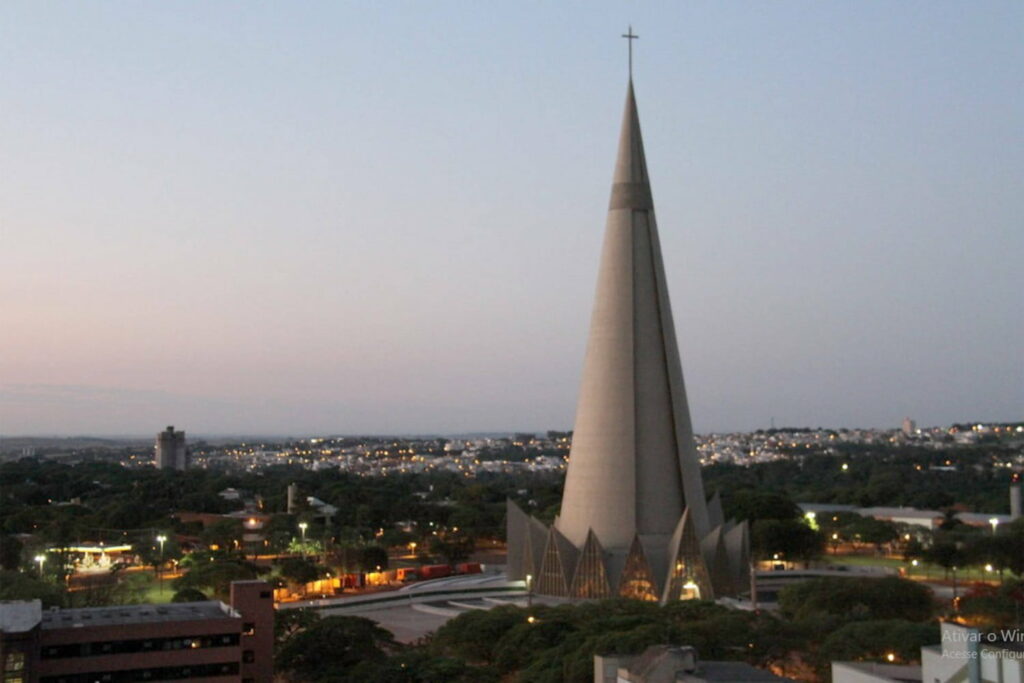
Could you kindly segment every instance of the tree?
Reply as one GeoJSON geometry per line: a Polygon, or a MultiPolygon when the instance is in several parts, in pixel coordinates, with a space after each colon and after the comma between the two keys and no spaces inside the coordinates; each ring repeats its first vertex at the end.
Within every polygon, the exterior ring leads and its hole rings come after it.
{"type": "Polygon", "coordinates": [[[194,588],[186,588],[175,592],[170,602],[176,603],[187,602],[199,602],[208,600],[206,594],[199,590],[194,588]]]}
{"type": "Polygon", "coordinates": [[[815,531],[799,520],[760,519],[754,523],[751,534],[751,542],[752,550],[756,556],[767,559],[777,555],[788,560],[801,560],[807,563],[824,552],[824,536],[819,532],[815,531]]]}
{"type": "Polygon", "coordinates": [[[285,552],[295,537],[297,526],[297,521],[294,515],[281,513],[272,515],[264,527],[263,532],[268,541],[269,549],[274,552],[285,552]]]}
{"type": "Polygon", "coordinates": [[[1000,530],[998,550],[1000,566],[1004,566],[1019,577],[1024,579],[1024,517],[1010,523],[1000,530]]]}
{"type": "Polygon", "coordinates": [[[931,591],[926,587],[912,581],[895,577],[876,578],[846,577],[841,578],[823,577],[802,582],[783,588],[779,595],[779,603],[782,613],[792,619],[809,619],[833,617],[848,620],[868,620],[903,619],[911,621],[924,621],[931,618],[933,607],[931,591]]]}
{"type": "Polygon", "coordinates": [[[1011,580],[998,586],[979,584],[972,587],[962,598],[959,604],[959,613],[965,618],[976,624],[992,630],[1009,628],[1020,623],[1024,612],[1024,581],[1011,580]]]}
{"type": "Polygon", "coordinates": [[[23,545],[14,535],[4,535],[0,536],[0,569],[13,571],[18,569],[21,561],[21,554],[23,549],[23,545]]]}
{"type": "Polygon", "coordinates": [[[932,622],[920,623],[898,619],[855,622],[845,624],[830,634],[823,642],[818,655],[823,662],[838,660],[872,660],[880,662],[888,661],[888,655],[893,655],[898,662],[906,663],[919,661],[921,648],[938,642],[940,637],[938,625],[932,622]]]}
{"type": "Polygon", "coordinates": [[[388,565],[388,555],[386,550],[382,547],[373,545],[374,546],[367,546],[361,549],[360,554],[359,563],[362,570],[367,572],[387,569],[388,565]]]}
{"type": "Polygon", "coordinates": [[[389,653],[396,651],[399,647],[391,633],[380,627],[370,619],[350,616],[333,616],[320,619],[286,640],[275,658],[275,670],[290,673],[302,680],[329,683],[359,680],[351,676],[355,667],[365,661],[382,662],[389,653]]]}
{"type": "Polygon", "coordinates": [[[936,541],[930,548],[925,550],[924,557],[927,562],[943,567],[948,578],[949,571],[965,565],[967,557],[961,548],[953,541],[944,539],[936,541]]]}
{"type": "Polygon", "coordinates": [[[64,606],[66,602],[65,594],[61,587],[51,582],[16,571],[1,571],[0,576],[0,600],[7,601],[20,601],[38,599],[42,601],[44,607],[59,606],[64,606]]]}
{"type": "Polygon", "coordinates": [[[512,628],[523,623],[525,617],[519,608],[504,606],[488,610],[472,610],[461,614],[442,625],[436,632],[433,639],[433,645],[436,651],[446,653],[471,662],[493,662],[495,658],[496,648],[502,637],[512,628]]]}
{"type": "Polygon", "coordinates": [[[915,560],[923,560],[926,553],[924,546],[915,538],[907,542],[904,547],[903,554],[903,559],[908,562],[915,560]]]}
{"type": "Polygon", "coordinates": [[[177,591],[192,588],[199,590],[205,589],[220,598],[226,600],[230,591],[230,585],[232,581],[248,580],[256,579],[260,572],[255,565],[238,559],[228,558],[215,559],[211,557],[210,561],[197,563],[182,576],[174,580],[173,585],[177,591]]]}
{"type": "Polygon", "coordinates": [[[165,535],[165,540],[162,545],[154,538],[134,544],[133,551],[145,565],[153,568],[155,572],[159,571],[160,567],[171,560],[181,558],[183,554],[179,545],[172,535],[165,535]]]}
{"type": "Polygon", "coordinates": [[[433,537],[430,543],[430,549],[433,554],[442,556],[448,564],[453,564],[467,560],[471,555],[476,546],[473,539],[466,535],[458,533],[449,533],[444,538],[440,537],[433,537]]]}
{"type": "Polygon", "coordinates": [[[275,644],[275,652],[279,652],[281,647],[294,635],[310,627],[321,619],[318,610],[306,608],[282,609],[276,612],[274,624],[275,644]]]}
{"type": "Polygon", "coordinates": [[[223,518],[207,526],[200,535],[200,541],[212,550],[233,550],[239,547],[243,534],[243,525],[240,519],[223,518]]]}
{"type": "Polygon", "coordinates": [[[735,492],[730,500],[726,500],[729,516],[737,519],[748,520],[753,523],[758,520],[787,520],[798,519],[801,515],[800,509],[792,500],[782,493],[751,490],[743,490],[735,492]]]}
{"type": "Polygon", "coordinates": [[[280,564],[280,576],[295,585],[303,585],[315,581],[324,576],[326,572],[326,568],[306,558],[298,557],[290,557],[282,560],[280,564]]]}
{"type": "Polygon", "coordinates": [[[410,650],[389,658],[383,661],[365,660],[353,668],[350,678],[365,683],[434,683],[440,681],[452,683],[500,683],[497,674],[478,667],[474,667],[460,659],[442,656],[433,656],[423,650],[410,650]]]}
{"type": "Polygon", "coordinates": [[[868,517],[859,517],[843,528],[844,535],[848,538],[852,538],[858,541],[874,545],[877,551],[881,552],[881,546],[896,540],[898,536],[898,531],[893,523],[868,517]]]}

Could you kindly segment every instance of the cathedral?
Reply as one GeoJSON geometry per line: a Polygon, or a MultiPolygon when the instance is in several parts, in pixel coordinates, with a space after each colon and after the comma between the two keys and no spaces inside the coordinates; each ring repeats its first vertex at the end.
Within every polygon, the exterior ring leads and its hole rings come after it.
{"type": "Polygon", "coordinates": [[[630,78],[625,104],[569,462],[560,514],[549,528],[509,500],[507,519],[509,580],[525,580],[533,593],[572,598],[605,598],[619,596],[665,603],[682,599],[712,599],[739,594],[749,583],[749,524],[725,521],[719,497],[706,500],[693,434],[659,240],[632,79],[630,78]]]}

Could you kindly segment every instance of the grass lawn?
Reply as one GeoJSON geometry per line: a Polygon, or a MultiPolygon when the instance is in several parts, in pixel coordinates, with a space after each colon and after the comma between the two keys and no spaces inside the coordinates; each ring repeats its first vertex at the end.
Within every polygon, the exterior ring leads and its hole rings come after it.
{"type": "Polygon", "coordinates": [[[165,579],[163,582],[163,589],[161,592],[159,583],[155,578],[150,575],[143,594],[141,603],[169,603],[175,592],[171,580],[165,579]]]}
{"type": "MultiPolygon", "coordinates": [[[[917,567],[913,567],[902,559],[882,556],[868,555],[834,555],[830,554],[823,557],[824,561],[830,564],[864,567],[879,567],[908,570],[910,578],[940,580],[945,578],[945,570],[939,566],[922,563],[917,567]]],[[[985,572],[983,568],[976,567],[957,570],[957,581],[992,581],[998,578],[998,574],[985,572]]]]}

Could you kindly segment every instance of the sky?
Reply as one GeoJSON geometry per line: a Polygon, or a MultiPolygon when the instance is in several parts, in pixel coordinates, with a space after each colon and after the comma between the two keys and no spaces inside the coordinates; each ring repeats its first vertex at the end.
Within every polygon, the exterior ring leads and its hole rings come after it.
{"type": "Polygon", "coordinates": [[[149,435],[170,424],[197,434],[441,433],[572,428],[627,77],[626,26],[635,31],[635,85],[694,429],[707,433],[778,426],[895,427],[907,415],[924,425],[1024,419],[1024,2],[1011,1],[517,2],[49,2],[10,0],[0,4],[0,435],[149,435]]]}

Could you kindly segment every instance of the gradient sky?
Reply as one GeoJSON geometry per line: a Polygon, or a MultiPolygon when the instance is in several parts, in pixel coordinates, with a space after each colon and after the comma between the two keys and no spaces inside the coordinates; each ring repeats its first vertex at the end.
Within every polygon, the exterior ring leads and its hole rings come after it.
{"type": "Polygon", "coordinates": [[[278,434],[472,431],[569,428],[573,420],[626,81],[626,25],[636,30],[636,87],[664,254],[695,428],[702,432],[784,425],[895,426],[907,414],[923,425],[1024,418],[1024,2],[962,2],[411,2],[7,2],[0,4],[0,434],[150,434],[171,423],[192,433],[278,434]]]}

